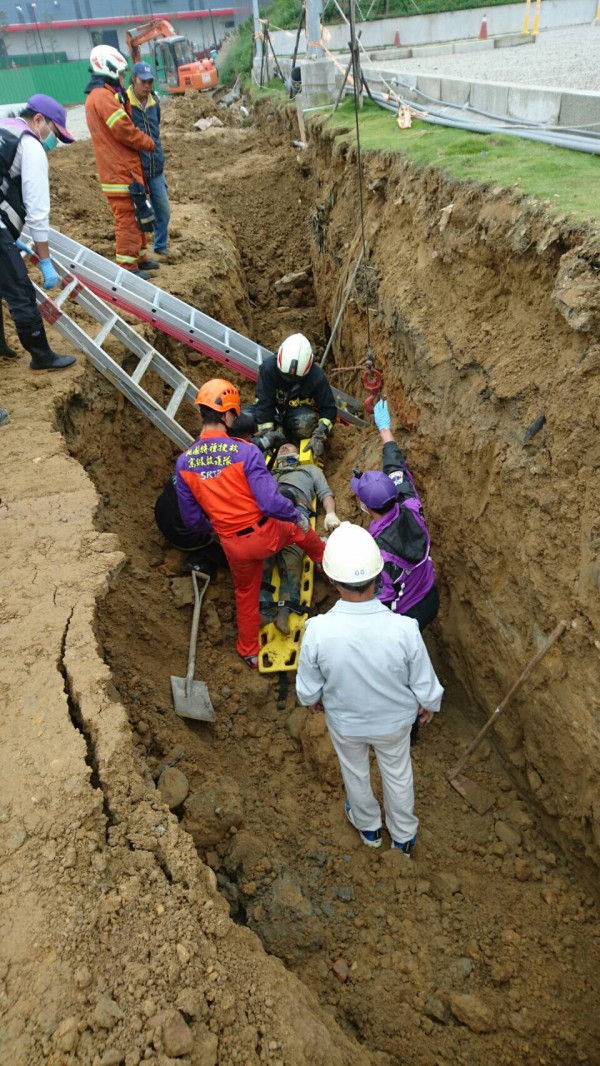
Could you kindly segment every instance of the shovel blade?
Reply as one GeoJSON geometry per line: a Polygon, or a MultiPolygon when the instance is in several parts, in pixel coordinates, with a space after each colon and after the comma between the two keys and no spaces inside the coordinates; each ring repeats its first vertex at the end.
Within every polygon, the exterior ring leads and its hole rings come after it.
{"type": "Polygon", "coordinates": [[[483,815],[495,804],[495,796],[460,773],[452,777],[448,776],[448,780],[450,784],[466,801],[478,814],[483,815]]]}
{"type": "Polygon", "coordinates": [[[172,692],[176,713],[183,717],[204,721],[214,721],[215,714],[206,683],[198,680],[193,680],[186,693],[186,678],[171,676],[172,692]]]}

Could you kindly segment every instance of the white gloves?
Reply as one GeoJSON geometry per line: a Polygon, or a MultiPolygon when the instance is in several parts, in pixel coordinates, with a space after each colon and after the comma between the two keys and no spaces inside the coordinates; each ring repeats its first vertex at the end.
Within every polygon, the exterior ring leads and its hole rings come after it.
{"type": "Polygon", "coordinates": [[[335,512],[330,512],[325,515],[324,520],[324,526],[325,532],[330,533],[335,529],[341,525],[340,520],[335,512]]]}

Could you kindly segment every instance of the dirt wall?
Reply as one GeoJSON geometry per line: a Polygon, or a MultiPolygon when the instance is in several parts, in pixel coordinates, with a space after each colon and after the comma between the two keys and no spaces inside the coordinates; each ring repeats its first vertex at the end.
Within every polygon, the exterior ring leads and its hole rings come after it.
{"type": "MultiPolygon", "coordinates": [[[[417,168],[396,158],[371,155],[365,163],[367,245],[377,281],[370,318],[373,349],[385,370],[385,391],[398,418],[398,436],[424,494],[443,599],[439,625],[446,658],[483,720],[505,695],[527,661],[562,617],[570,626],[497,727],[498,737],[520,786],[527,788],[566,847],[578,856],[600,862],[598,693],[600,612],[599,400],[600,396],[600,251],[583,232],[503,191],[459,185],[431,170],[417,168]]],[[[313,258],[316,286],[326,318],[332,323],[358,251],[356,166],[352,155],[321,129],[311,158],[315,172],[328,172],[314,216],[318,237],[313,258]]],[[[366,348],[365,312],[352,299],[334,349],[338,363],[352,365],[364,359],[366,348]]]]}

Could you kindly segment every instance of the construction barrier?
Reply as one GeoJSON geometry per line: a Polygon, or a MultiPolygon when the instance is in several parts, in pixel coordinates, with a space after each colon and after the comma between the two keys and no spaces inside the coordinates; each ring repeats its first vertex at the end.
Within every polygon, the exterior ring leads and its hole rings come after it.
{"type": "Polygon", "coordinates": [[[85,101],[84,90],[90,78],[88,60],[49,64],[16,69],[0,70],[0,105],[8,105],[26,100],[33,94],[42,93],[52,96],[65,105],[81,103],[85,101]]]}

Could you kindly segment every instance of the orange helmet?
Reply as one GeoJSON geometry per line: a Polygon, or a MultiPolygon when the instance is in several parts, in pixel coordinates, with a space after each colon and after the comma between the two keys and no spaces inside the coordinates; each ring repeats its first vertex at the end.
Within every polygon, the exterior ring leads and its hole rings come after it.
{"type": "Polygon", "coordinates": [[[238,415],[240,414],[240,398],[238,389],[230,382],[224,379],[211,379],[201,386],[195,401],[196,405],[205,406],[222,414],[231,409],[238,415]]]}

